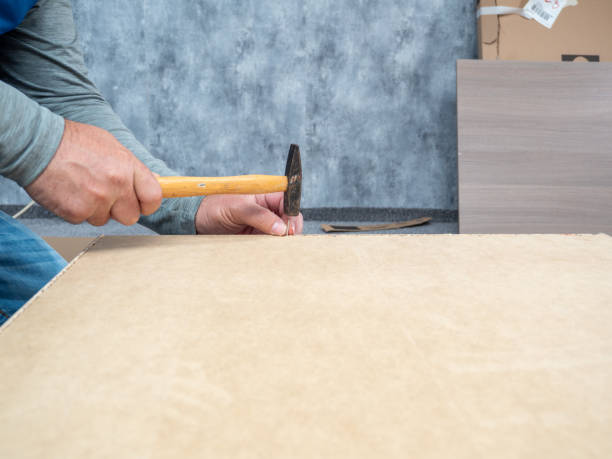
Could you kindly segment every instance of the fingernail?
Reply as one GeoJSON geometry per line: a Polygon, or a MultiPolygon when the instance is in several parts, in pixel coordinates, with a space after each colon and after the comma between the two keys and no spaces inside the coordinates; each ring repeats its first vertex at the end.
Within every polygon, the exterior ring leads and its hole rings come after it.
{"type": "Polygon", "coordinates": [[[286,230],[287,228],[286,224],[283,223],[285,222],[275,222],[272,227],[271,230],[272,234],[280,236],[286,234],[286,230]]]}

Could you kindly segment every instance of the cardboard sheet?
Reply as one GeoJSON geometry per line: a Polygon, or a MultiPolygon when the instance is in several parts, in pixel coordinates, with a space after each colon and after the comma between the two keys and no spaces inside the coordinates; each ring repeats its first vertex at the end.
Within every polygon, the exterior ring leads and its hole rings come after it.
{"type": "Polygon", "coordinates": [[[93,237],[44,237],[44,240],[67,261],[70,262],[86,248],[90,244],[97,238],[93,237]]]}
{"type": "Polygon", "coordinates": [[[150,457],[390,457],[453,458],[578,457],[609,458],[612,450],[612,238],[605,236],[443,236],[377,236],[235,237],[105,237],[77,259],[0,331],[0,457],[150,457]]]}

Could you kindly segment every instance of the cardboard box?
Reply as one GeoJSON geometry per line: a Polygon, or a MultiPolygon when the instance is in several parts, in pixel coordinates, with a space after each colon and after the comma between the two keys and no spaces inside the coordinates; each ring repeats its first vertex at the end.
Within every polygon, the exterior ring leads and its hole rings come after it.
{"type": "MultiPolygon", "coordinates": [[[[479,50],[479,58],[486,60],[564,61],[612,61],[612,0],[579,0],[578,5],[565,7],[550,30],[533,19],[527,19],[515,14],[500,16],[491,15],[481,16],[478,20],[479,50]]],[[[479,7],[503,6],[514,7],[524,7],[528,0],[479,0],[479,7]]]]}

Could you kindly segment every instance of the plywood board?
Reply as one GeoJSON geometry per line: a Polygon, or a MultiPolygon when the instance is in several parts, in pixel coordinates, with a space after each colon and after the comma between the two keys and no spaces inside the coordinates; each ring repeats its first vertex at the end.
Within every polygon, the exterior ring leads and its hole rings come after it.
{"type": "Polygon", "coordinates": [[[459,229],[461,233],[585,233],[612,232],[612,63],[543,63],[476,61],[458,61],[458,141],[459,191],[459,229]]]}
{"type": "Polygon", "coordinates": [[[561,236],[379,235],[375,236],[237,237],[105,237],[84,253],[0,331],[0,457],[148,457],[419,457],[423,458],[608,457],[612,456],[612,239],[607,236],[561,236]]]}

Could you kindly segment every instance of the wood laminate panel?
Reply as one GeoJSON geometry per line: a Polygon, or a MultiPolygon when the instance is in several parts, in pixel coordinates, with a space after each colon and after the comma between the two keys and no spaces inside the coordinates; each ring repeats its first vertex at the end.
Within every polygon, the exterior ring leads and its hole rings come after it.
{"type": "Polygon", "coordinates": [[[260,236],[184,236],[105,237],[97,241],[0,330],[0,458],[217,458],[221,457],[302,458],[610,458],[612,452],[612,238],[606,235],[569,236],[557,235],[378,235],[374,236],[311,236],[287,238],[260,236]]]}
{"type": "Polygon", "coordinates": [[[461,233],[583,233],[612,232],[612,63],[554,63],[474,61],[458,61],[458,92],[459,229],[461,233]]]}

